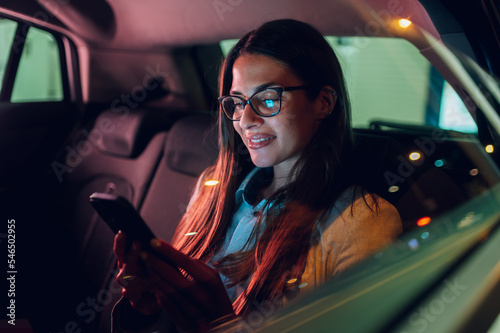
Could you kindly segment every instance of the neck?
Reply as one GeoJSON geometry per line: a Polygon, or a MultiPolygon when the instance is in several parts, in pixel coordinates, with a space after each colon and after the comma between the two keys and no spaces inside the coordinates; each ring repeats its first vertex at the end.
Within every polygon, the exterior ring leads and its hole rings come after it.
{"type": "Polygon", "coordinates": [[[263,194],[265,198],[268,198],[286,184],[286,178],[277,178],[275,177],[267,187],[263,189],[263,194]]]}
{"type": "Polygon", "coordinates": [[[294,159],[292,160],[288,160],[281,163],[273,166],[274,180],[280,181],[280,180],[284,183],[291,173],[294,165],[296,164],[297,160],[298,159],[294,159]]]}
{"type": "Polygon", "coordinates": [[[274,176],[270,184],[262,190],[262,193],[265,198],[268,198],[277,191],[281,188],[286,185],[289,176],[291,171],[291,168],[285,168],[281,165],[277,166],[274,166],[273,169],[274,176]]]}

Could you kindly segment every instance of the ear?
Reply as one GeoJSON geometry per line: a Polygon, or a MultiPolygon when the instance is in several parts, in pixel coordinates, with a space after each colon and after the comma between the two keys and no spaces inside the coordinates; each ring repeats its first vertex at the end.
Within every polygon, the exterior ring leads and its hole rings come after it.
{"type": "Polygon", "coordinates": [[[317,119],[324,119],[331,115],[337,101],[337,95],[335,89],[328,85],[322,86],[322,88],[318,96],[317,101],[318,105],[317,114],[317,119]]]}

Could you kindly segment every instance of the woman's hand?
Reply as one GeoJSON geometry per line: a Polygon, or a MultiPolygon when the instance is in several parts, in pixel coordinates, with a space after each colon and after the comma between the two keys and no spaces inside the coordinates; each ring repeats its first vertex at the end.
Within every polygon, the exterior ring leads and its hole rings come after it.
{"type": "Polygon", "coordinates": [[[130,251],[126,254],[125,246],[126,242],[126,236],[120,231],[115,237],[113,249],[118,261],[119,272],[116,278],[119,283],[123,286],[122,295],[127,298],[135,309],[145,315],[151,315],[157,313],[161,310],[161,305],[157,302],[156,297],[152,290],[152,282],[139,264],[141,249],[139,243],[134,242],[130,251]]]}
{"type": "Polygon", "coordinates": [[[230,299],[217,271],[200,261],[192,259],[165,242],[156,239],[151,242],[152,247],[161,255],[167,258],[170,264],[154,255],[142,253],[148,268],[158,302],[166,310],[177,325],[184,330],[193,330],[199,332],[208,331],[211,322],[223,318],[228,320],[236,317],[230,299]]]}

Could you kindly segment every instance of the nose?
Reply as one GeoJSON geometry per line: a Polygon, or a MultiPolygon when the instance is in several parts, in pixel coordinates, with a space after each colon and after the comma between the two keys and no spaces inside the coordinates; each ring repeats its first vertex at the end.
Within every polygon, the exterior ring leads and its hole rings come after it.
{"type": "Polygon", "coordinates": [[[250,104],[246,104],[241,117],[239,121],[241,128],[245,129],[245,130],[253,127],[261,125],[264,121],[264,119],[255,113],[250,104]]]}

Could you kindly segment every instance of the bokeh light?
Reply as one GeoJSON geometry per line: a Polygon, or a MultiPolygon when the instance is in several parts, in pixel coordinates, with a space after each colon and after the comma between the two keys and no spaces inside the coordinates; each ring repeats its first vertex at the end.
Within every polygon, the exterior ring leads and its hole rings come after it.
{"type": "Polygon", "coordinates": [[[400,27],[403,28],[407,28],[413,23],[410,20],[406,19],[400,19],[398,22],[400,27]]]}
{"type": "Polygon", "coordinates": [[[417,226],[422,227],[427,225],[431,222],[431,218],[427,216],[425,217],[423,217],[418,220],[417,221],[417,226]]]}

